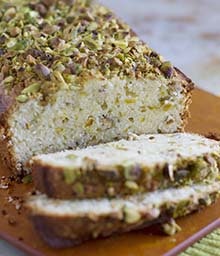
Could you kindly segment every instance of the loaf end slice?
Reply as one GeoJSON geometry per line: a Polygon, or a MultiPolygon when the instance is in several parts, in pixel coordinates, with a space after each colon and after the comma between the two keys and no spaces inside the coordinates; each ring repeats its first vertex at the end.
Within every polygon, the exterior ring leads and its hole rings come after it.
{"type": "Polygon", "coordinates": [[[9,167],[15,171],[22,172],[26,162],[32,155],[55,152],[61,150],[85,146],[127,138],[130,131],[137,134],[150,133],[168,133],[182,131],[186,122],[193,84],[187,77],[138,38],[129,26],[116,17],[110,10],[92,1],[81,0],[71,1],[37,1],[32,2],[26,0],[8,4],[4,1],[0,1],[0,31],[4,31],[0,38],[0,116],[2,144],[4,144],[3,157],[9,167]]]}
{"type": "Polygon", "coordinates": [[[162,222],[171,218],[175,218],[186,215],[192,212],[200,209],[214,202],[219,192],[220,182],[209,185],[196,185],[175,189],[170,189],[132,196],[125,199],[114,199],[110,200],[106,199],[72,200],[61,200],[49,199],[44,195],[40,195],[29,198],[27,206],[30,211],[31,219],[36,229],[45,242],[51,246],[56,248],[73,246],[88,240],[100,237],[106,237],[113,234],[117,234],[137,229],[151,224],[154,222],[162,222]]]}
{"type": "Polygon", "coordinates": [[[30,163],[32,170],[33,179],[35,183],[36,189],[50,197],[63,199],[80,198],[84,199],[89,198],[112,197],[129,195],[139,193],[148,192],[171,187],[177,187],[202,182],[210,183],[220,178],[219,170],[220,164],[220,143],[195,134],[181,133],[176,134],[134,135],[130,135],[130,140],[122,140],[105,144],[101,144],[83,149],[65,151],[58,153],[37,156],[31,159],[30,163]]]}

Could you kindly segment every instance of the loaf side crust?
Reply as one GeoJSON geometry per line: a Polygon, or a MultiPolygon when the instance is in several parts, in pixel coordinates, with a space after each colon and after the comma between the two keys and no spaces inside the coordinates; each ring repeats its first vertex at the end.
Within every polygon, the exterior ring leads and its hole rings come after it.
{"type": "Polygon", "coordinates": [[[189,108],[192,102],[192,93],[195,87],[195,85],[190,78],[189,78],[181,71],[177,68],[175,66],[175,69],[182,82],[183,88],[184,88],[185,96],[185,102],[184,107],[185,105],[183,112],[181,113],[182,125],[182,129],[179,130],[179,132],[184,132],[185,130],[185,128],[188,123],[188,121],[190,117],[190,113],[189,108]]]}

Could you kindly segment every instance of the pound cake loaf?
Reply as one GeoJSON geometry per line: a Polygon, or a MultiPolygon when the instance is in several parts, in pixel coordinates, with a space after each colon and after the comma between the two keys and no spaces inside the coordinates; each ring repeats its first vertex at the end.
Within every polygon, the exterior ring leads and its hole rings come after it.
{"type": "MultiPolygon", "coordinates": [[[[161,191],[157,191],[139,195],[135,195],[122,199],[95,199],[73,200],[68,200],[50,199],[43,195],[34,196],[30,198],[27,203],[27,207],[31,212],[31,219],[35,227],[43,239],[52,247],[67,247],[75,245],[87,240],[99,237],[106,237],[116,233],[121,233],[132,230],[142,228],[156,222],[163,222],[170,218],[175,218],[186,215],[205,206],[207,206],[214,202],[220,190],[220,183],[216,182],[211,185],[196,185],[175,189],[169,189],[161,191]]],[[[172,234],[174,230],[168,225],[164,226],[166,232],[172,234]]]]}
{"type": "Polygon", "coordinates": [[[129,27],[106,8],[92,1],[86,0],[65,1],[27,0],[18,1],[14,0],[0,1],[0,117],[2,140],[4,147],[4,158],[9,167],[20,172],[28,158],[34,155],[58,151],[66,149],[86,146],[126,138],[130,131],[137,134],[150,133],[169,133],[182,131],[186,122],[193,84],[188,78],[139,39],[129,27]]]}
{"type": "Polygon", "coordinates": [[[220,143],[195,134],[178,133],[176,134],[166,134],[144,135],[138,136],[134,134],[130,136],[130,140],[122,140],[105,144],[100,144],[96,146],[91,146],[84,149],[72,150],[51,154],[35,156],[30,162],[32,170],[33,179],[36,185],[36,189],[50,197],[63,199],[80,198],[78,199],[123,196],[131,194],[147,192],[172,187],[177,187],[202,182],[210,183],[220,178],[219,170],[220,166],[220,143]]]}

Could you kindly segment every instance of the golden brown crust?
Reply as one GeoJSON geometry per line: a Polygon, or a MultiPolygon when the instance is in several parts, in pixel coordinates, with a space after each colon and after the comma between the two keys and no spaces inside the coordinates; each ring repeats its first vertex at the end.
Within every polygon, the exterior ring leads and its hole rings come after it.
{"type": "MultiPolygon", "coordinates": [[[[140,229],[151,225],[156,223],[154,220],[153,222],[151,217],[146,217],[144,222],[133,225],[124,224],[122,221],[112,218],[103,218],[96,221],[92,221],[87,218],[78,219],[62,218],[39,216],[32,216],[31,219],[35,228],[39,233],[42,239],[50,246],[55,248],[59,248],[70,247],[78,245],[86,241],[95,239],[96,237],[103,238],[112,235],[120,234],[134,230],[140,229]]],[[[161,218],[156,222],[160,223],[165,220],[165,218],[161,218]]]]}
{"type": "Polygon", "coordinates": [[[215,133],[211,132],[206,135],[204,136],[206,137],[213,140],[220,141],[220,133],[215,133]]]}
{"type": "Polygon", "coordinates": [[[15,174],[21,174],[22,172],[22,167],[21,163],[20,166],[17,160],[12,146],[10,141],[10,137],[7,137],[1,141],[1,145],[2,149],[1,154],[1,158],[6,166],[15,174]]]}
{"type": "Polygon", "coordinates": [[[2,148],[0,155],[1,158],[9,169],[15,174],[20,173],[18,174],[22,174],[23,170],[23,166],[22,163],[18,162],[17,159],[13,146],[11,139],[13,135],[10,130],[10,124],[9,124],[11,117],[18,108],[20,104],[16,101],[16,97],[20,94],[21,89],[18,84],[9,94],[9,96],[3,88],[0,88],[0,141],[2,148]]]}
{"type": "Polygon", "coordinates": [[[179,132],[184,132],[184,128],[185,128],[188,122],[188,120],[190,116],[189,107],[192,101],[192,92],[195,87],[195,85],[190,78],[189,78],[181,71],[177,68],[175,66],[175,72],[176,70],[177,74],[180,78],[182,82],[182,85],[184,89],[185,102],[184,106],[185,106],[183,111],[181,114],[182,123],[182,127],[180,127],[179,132]]]}
{"type": "Polygon", "coordinates": [[[11,143],[11,138],[12,134],[10,132],[9,120],[12,113],[16,110],[17,106],[17,102],[16,102],[15,98],[18,93],[17,90],[12,90],[10,94],[8,95],[2,86],[0,84],[0,141],[2,149],[0,153],[0,156],[4,162],[8,167],[10,169],[15,172],[16,172],[15,168],[17,164],[16,158],[15,154],[13,150],[13,146],[11,143]]]}
{"type": "Polygon", "coordinates": [[[2,159],[9,169],[16,173],[17,171],[16,169],[17,163],[15,155],[13,148],[13,146],[11,143],[11,139],[10,139],[12,135],[10,134],[8,125],[7,124],[7,120],[4,125],[2,124],[0,129],[1,137],[1,146],[2,148],[1,153],[1,157],[2,159]]]}
{"type": "Polygon", "coordinates": [[[183,86],[186,90],[187,92],[191,92],[195,87],[195,86],[191,79],[187,77],[184,73],[177,68],[175,66],[175,72],[176,70],[177,74],[182,82],[183,82],[183,86]]]}

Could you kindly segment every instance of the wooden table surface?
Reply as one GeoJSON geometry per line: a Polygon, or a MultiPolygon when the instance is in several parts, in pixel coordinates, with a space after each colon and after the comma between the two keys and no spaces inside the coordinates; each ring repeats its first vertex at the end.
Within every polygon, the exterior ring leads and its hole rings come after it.
{"type": "MultiPolygon", "coordinates": [[[[164,236],[159,233],[156,228],[147,229],[105,239],[89,242],[72,249],[54,250],[46,246],[39,238],[37,234],[33,229],[28,219],[27,214],[23,208],[18,211],[15,208],[15,204],[8,202],[9,197],[22,196],[32,189],[30,184],[28,185],[21,184],[12,186],[9,190],[0,189],[0,236],[20,248],[33,255],[56,255],[69,256],[71,255],[84,256],[88,255],[93,256],[133,256],[156,255],[163,255],[171,249],[219,217],[220,213],[220,201],[214,205],[202,211],[183,218],[177,222],[182,227],[182,231],[173,237],[164,236]]],[[[207,134],[211,132],[220,133],[220,120],[218,112],[220,111],[220,99],[201,90],[195,90],[193,97],[193,103],[191,107],[191,116],[187,131],[203,134],[207,134]]],[[[8,172],[2,165],[0,168],[0,176],[8,172]]]]}

